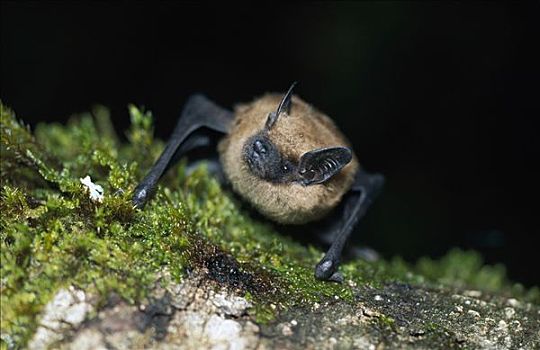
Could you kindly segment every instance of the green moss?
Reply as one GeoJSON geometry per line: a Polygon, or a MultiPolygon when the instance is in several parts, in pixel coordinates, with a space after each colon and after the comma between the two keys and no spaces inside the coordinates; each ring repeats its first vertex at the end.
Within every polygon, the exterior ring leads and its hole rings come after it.
{"type": "Polygon", "coordinates": [[[132,125],[126,134],[128,142],[122,143],[112,127],[107,110],[101,107],[71,120],[66,124],[42,124],[32,133],[2,104],[0,115],[1,163],[0,235],[1,245],[1,309],[2,339],[9,339],[17,344],[25,344],[36,325],[36,315],[59,287],[72,284],[104,296],[113,291],[133,303],[144,297],[159,271],[166,267],[178,281],[188,269],[202,269],[218,283],[242,290],[255,303],[254,311],[259,321],[269,320],[280,310],[295,305],[304,305],[336,297],[351,301],[353,296],[352,284],[370,284],[374,286],[392,280],[414,283],[430,283],[507,292],[539,301],[537,289],[528,291],[509,283],[502,267],[485,267],[477,253],[454,251],[440,261],[423,259],[414,267],[398,259],[373,263],[357,261],[344,264],[342,270],[348,283],[339,284],[316,281],[313,276],[313,268],[323,253],[315,248],[297,243],[277,233],[268,225],[257,221],[209,175],[204,166],[187,175],[183,164],[170,171],[161,182],[154,199],[142,210],[134,210],[129,199],[131,192],[163,148],[163,142],[153,139],[152,114],[129,106],[132,125]],[[88,175],[105,190],[103,202],[93,202],[79,179],[88,175]]]}
{"type": "Polygon", "coordinates": [[[377,318],[377,319],[380,325],[384,327],[387,327],[393,330],[395,329],[395,321],[393,318],[386,316],[382,315],[377,318]]]}

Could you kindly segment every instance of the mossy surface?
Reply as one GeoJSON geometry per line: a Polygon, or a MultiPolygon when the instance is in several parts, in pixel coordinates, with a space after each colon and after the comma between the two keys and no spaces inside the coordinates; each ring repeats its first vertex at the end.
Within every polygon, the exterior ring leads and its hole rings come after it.
{"type": "Polygon", "coordinates": [[[126,134],[128,142],[121,142],[113,128],[106,109],[98,106],[90,113],[75,117],[65,125],[55,124],[38,125],[33,133],[3,103],[0,107],[1,165],[0,233],[1,247],[1,299],[2,349],[9,344],[24,345],[35,328],[39,311],[60,286],[74,285],[104,297],[114,292],[133,304],[144,297],[159,271],[167,268],[178,281],[193,269],[203,269],[210,279],[240,290],[254,303],[254,314],[260,322],[273,318],[277,311],[297,305],[305,305],[335,298],[354,302],[353,286],[363,285],[376,287],[390,281],[479,289],[489,292],[514,296],[537,303],[540,299],[538,289],[527,290],[508,281],[503,266],[485,266],[477,253],[454,250],[441,260],[422,259],[413,266],[398,258],[376,262],[354,261],[341,265],[346,283],[340,284],[317,281],[313,276],[313,267],[324,253],[316,248],[303,245],[275,232],[272,227],[253,218],[202,166],[188,176],[183,163],[171,170],[160,183],[154,199],[142,210],[133,209],[129,195],[163,149],[164,142],[153,139],[152,115],[133,106],[129,107],[132,124],[126,134]],[[105,190],[102,202],[92,200],[80,180],[88,175],[105,190]]]}

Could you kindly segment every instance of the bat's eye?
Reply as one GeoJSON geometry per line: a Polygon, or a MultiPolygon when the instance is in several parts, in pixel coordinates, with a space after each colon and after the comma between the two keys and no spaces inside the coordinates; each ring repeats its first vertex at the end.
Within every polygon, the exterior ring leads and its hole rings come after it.
{"type": "Polygon", "coordinates": [[[290,161],[286,159],[283,159],[281,168],[284,173],[288,173],[294,170],[295,168],[295,164],[290,161]]]}

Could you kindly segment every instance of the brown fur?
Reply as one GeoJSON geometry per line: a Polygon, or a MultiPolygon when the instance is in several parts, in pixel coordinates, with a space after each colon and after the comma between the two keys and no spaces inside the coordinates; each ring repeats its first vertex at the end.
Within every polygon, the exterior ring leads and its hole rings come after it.
{"type": "MultiPolygon", "coordinates": [[[[274,221],[285,224],[301,224],[321,218],[337,205],[345,193],[350,189],[359,166],[356,157],[337,174],[325,183],[307,186],[297,183],[273,183],[264,181],[252,174],[242,157],[243,146],[247,139],[263,129],[269,113],[276,110],[282,96],[277,94],[267,94],[251,103],[238,106],[235,111],[235,119],[229,133],[220,143],[218,147],[225,174],[236,192],[253,205],[261,213],[274,221]]],[[[297,162],[304,153],[319,148],[342,146],[349,146],[348,142],[335,125],[332,120],[296,96],[292,97],[291,116],[283,113],[269,132],[269,138],[288,159],[297,162]]]]}

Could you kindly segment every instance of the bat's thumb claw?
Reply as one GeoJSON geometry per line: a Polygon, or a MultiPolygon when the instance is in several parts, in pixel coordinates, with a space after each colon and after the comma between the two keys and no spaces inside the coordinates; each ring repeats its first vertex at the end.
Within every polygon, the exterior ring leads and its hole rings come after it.
{"type": "Polygon", "coordinates": [[[315,277],[320,280],[331,280],[337,269],[337,263],[331,259],[323,258],[324,259],[320,261],[315,268],[315,277]]]}
{"type": "Polygon", "coordinates": [[[146,203],[148,199],[148,191],[144,188],[136,188],[133,195],[132,200],[133,205],[137,208],[142,209],[146,203]]]}

